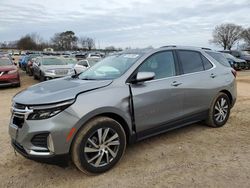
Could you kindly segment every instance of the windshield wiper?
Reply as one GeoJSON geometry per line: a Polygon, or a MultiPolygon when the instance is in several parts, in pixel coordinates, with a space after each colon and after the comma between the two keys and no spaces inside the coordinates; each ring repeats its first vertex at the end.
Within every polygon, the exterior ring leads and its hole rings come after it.
{"type": "Polygon", "coordinates": [[[97,79],[85,77],[86,78],[81,78],[81,80],[97,80],[97,79]]]}

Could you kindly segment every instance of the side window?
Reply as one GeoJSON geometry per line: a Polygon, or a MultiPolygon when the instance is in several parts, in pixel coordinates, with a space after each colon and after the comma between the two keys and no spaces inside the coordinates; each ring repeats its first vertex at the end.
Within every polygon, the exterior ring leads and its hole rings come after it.
{"type": "Polygon", "coordinates": [[[179,54],[180,61],[182,65],[183,71],[184,74],[196,72],[201,71],[205,70],[204,69],[202,61],[200,54],[200,53],[192,51],[191,51],[182,50],[178,51],[178,56],[179,54]]]}
{"type": "Polygon", "coordinates": [[[88,67],[88,65],[87,61],[81,61],[77,64],[87,67],[88,67]]]}
{"type": "Polygon", "coordinates": [[[240,56],[238,52],[237,51],[233,51],[231,52],[233,56],[238,57],[240,56]]]}
{"type": "Polygon", "coordinates": [[[164,52],[160,52],[155,54],[151,56],[139,67],[138,72],[154,72],[155,74],[155,79],[165,78],[168,77],[175,76],[176,74],[175,67],[175,63],[173,53],[172,51],[166,51],[164,52]]]}
{"type": "Polygon", "coordinates": [[[208,70],[212,68],[213,66],[207,58],[202,55],[202,59],[205,71],[206,70],[208,70]]]}

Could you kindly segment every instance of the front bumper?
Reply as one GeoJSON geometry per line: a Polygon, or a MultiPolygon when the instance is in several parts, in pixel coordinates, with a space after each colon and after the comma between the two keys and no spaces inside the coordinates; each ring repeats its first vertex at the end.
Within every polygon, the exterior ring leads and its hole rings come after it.
{"type": "Polygon", "coordinates": [[[58,165],[59,166],[64,167],[68,166],[68,162],[70,159],[70,155],[66,154],[60,155],[42,156],[44,157],[38,156],[33,156],[28,154],[21,145],[16,142],[12,139],[11,142],[12,147],[14,148],[16,152],[17,152],[26,158],[32,160],[43,163],[58,165]]]}
{"type": "MultiPolygon", "coordinates": [[[[20,121],[20,114],[13,113],[10,121],[9,128],[9,134],[12,140],[12,145],[19,153],[28,158],[52,158],[58,155],[64,155],[69,153],[71,143],[73,136],[71,140],[67,140],[67,136],[71,130],[78,121],[79,119],[75,116],[65,110],[57,115],[48,119],[40,120],[26,120],[25,116],[24,119],[20,121]],[[49,135],[45,139],[44,143],[38,144],[34,140],[37,136],[42,135],[49,135]],[[16,119],[18,115],[18,120],[16,119]]],[[[37,140],[42,139],[38,138],[37,140]]]]}

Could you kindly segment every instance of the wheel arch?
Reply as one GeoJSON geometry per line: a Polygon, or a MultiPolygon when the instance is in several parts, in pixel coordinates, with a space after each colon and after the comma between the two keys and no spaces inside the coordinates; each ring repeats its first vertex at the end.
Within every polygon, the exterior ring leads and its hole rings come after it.
{"type": "Polygon", "coordinates": [[[88,117],[88,118],[84,120],[81,120],[77,123],[81,125],[79,126],[78,126],[77,130],[73,136],[73,137],[70,144],[69,151],[70,152],[71,152],[72,146],[79,132],[84,125],[96,118],[101,117],[108,117],[118,122],[123,128],[126,135],[126,140],[127,144],[130,143],[134,142],[135,138],[133,136],[131,128],[130,130],[130,126],[131,126],[127,120],[118,113],[112,112],[108,111],[110,112],[103,112],[95,113],[91,116],[87,115],[88,117]]]}
{"type": "Polygon", "coordinates": [[[226,94],[228,97],[230,101],[230,105],[232,105],[233,101],[233,98],[231,93],[227,90],[222,90],[219,92],[226,94]]]}

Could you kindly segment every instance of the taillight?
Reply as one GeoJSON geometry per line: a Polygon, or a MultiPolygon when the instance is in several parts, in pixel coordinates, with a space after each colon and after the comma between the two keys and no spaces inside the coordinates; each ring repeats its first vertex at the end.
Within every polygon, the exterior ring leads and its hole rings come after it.
{"type": "Polygon", "coordinates": [[[233,69],[231,71],[235,78],[236,78],[237,74],[237,71],[233,69]]]}

